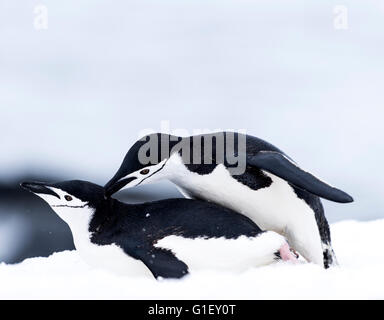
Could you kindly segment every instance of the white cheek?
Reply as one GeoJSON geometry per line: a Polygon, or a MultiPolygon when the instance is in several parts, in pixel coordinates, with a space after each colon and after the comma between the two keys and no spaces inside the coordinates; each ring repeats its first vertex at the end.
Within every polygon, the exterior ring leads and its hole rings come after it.
{"type": "Polygon", "coordinates": [[[35,194],[47,202],[51,207],[54,206],[62,204],[62,200],[52,195],[42,194],[35,194]]]}
{"type": "Polygon", "coordinates": [[[56,193],[60,198],[52,195],[44,194],[36,194],[41,198],[46,201],[59,217],[63,220],[72,228],[73,224],[78,225],[78,220],[83,221],[89,221],[91,216],[87,210],[83,210],[88,208],[88,204],[72,196],[72,201],[66,201],[65,196],[69,194],[57,188],[50,187],[50,189],[56,193]]]}
{"type": "Polygon", "coordinates": [[[137,179],[135,183],[135,186],[140,185],[138,184],[142,185],[147,184],[153,181],[150,179],[153,177],[149,177],[149,174],[146,178],[146,176],[142,176],[137,179]]]}
{"type": "Polygon", "coordinates": [[[69,194],[59,189],[51,187],[50,189],[60,196],[60,200],[56,197],[53,198],[57,199],[55,203],[51,204],[51,206],[65,206],[78,207],[82,207],[86,205],[87,203],[80,200],[72,196],[71,195],[72,200],[71,201],[67,201],[65,198],[65,196],[69,195],[69,194]]]}
{"type": "Polygon", "coordinates": [[[88,233],[89,223],[91,219],[93,214],[93,210],[89,207],[79,208],[67,207],[53,207],[52,208],[60,218],[66,222],[71,229],[73,234],[76,232],[84,233],[88,233]]]}
{"type": "Polygon", "coordinates": [[[136,183],[137,186],[140,182],[140,185],[148,184],[156,181],[159,180],[158,173],[156,173],[152,175],[153,171],[154,173],[155,171],[154,169],[151,174],[151,172],[146,175],[141,175],[138,179],[136,183]]]}
{"type": "Polygon", "coordinates": [[[159,180],[163,178],[163,169],[164,165],[167,160],[163,160],[163,161],[156,165],[147,168],[151,171],[148,174],[144,175],[139,172],[143,170],[144,169],[141,169],[125,177],[126,178],[130,178],[134,177],[137,178],[128,184],[127,184],[125,188],[129,188],[134,187],[138,185],[142,185],[154,182],[159,180]]]}

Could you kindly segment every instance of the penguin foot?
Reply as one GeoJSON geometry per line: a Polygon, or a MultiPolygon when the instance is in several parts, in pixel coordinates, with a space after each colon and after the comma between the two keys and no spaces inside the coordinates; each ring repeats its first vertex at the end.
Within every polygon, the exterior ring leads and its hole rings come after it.
{"type": "Polygon", "coordinates": [[[296,259],[299,259],[300,256],[299,255],[297,252],[297,251],[292,248],[290,248],[290,250],[296,257],[296,259]]]}
{"type": "Polygon", "coordinates": [[[288,243],[284,243],[279,250],[280,256],[283,261],[288,261],[297,262],[297,260],[298,256],[296,252],[289,247],[288,243]]]}

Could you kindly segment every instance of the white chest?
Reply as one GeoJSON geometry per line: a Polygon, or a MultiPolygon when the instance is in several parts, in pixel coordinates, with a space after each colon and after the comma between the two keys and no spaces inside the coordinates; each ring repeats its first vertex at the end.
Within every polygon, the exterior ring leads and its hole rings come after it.
{"type": "Polygon", "coordinates": [[[115,244],[100,246],[92,243],[87,239],[83,239],[79,245],[79,241],[75,241],[75,245],[81,257],[91,266],[108,270],[116,274],[125,276],[136,277],[152,277],[151,273],[144,264],[144,263],[129,256],[119,247],[115,244]]]}
{"type": "Polygon", "coordinates": [[[91,235],[88,230],[90,220],[94,213],[93,209],[86,207],[81,209],[77,209],[61,207],[54,208],[57,214],[67,223],[71,230],[73,237],[75,247],[79,254],[84,260],[86,262],[93,267],[105,269],[119,275],[152,277],[151,273],[142,262],[131,257],[124,252],[123,249],[114,244],[101,246],[91,242],[90,237],[91,235]]]}

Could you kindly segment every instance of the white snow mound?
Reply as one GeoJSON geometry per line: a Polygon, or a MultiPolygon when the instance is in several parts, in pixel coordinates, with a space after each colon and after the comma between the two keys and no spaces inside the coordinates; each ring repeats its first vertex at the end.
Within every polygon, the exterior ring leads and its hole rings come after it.
{"type": "Polygon", "coordinates": [[[381,246],[384,242],[384,220],[367,222],[345,221],[331,225],[333,245],[341,267],[325,270],[313,264],[303,264],[293,265],[288,262],[283,262],[270,266],[252,269],[240,274],[234,274],[210,271],[195,273],[181,280],[170,280],[158,281],[148,278],[121,277],[104,270],[91,268],[81,259],[76,251],[67,251],[54,254],[47,258],[33,258],[16,265],[0,264],[0,299],[7,299],[384,299],[384,278],[382,274],[384,267],[384,251],[381,246]]]}

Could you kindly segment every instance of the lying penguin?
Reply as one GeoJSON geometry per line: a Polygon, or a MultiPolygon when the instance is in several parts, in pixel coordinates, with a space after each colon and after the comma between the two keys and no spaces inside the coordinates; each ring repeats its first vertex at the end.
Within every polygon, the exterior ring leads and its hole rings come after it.
{"type": "Polygon", "coordinates": [[[211,134],[183,138],[159,133],[146,136],[135,143],[130,149],[116,174],[105,186],[108,196],[125,187],[129,188],[141,184],[150,183],[163,179],[167,179],[174,183],[186,197],[211,201],[241,213],[253,220],[263,230],[272,230],[286,237],[290,246],[301,254],[307,261],[322,265],[326,268],[337,263],[332,247],[329,227],[320,198],[341,203],[348,203],[354,201],[348,194],[327,184],[301,168],[283,152],[267,142],[253,136],[227,132],[219,132],[211,134]],[[240,174],[231,173],[232,167],[229,160],[235,156],[244,158],[245,165],[244,172],[240,174]],[[219,151],[215,143],[209,142],[224,140],[224,149],[219,151]],[[186,146],[191,148],[190,157],[182,155],[186,146]],[[144,163],[141,158],[148,159],[144,157],[148,152],[155,155],[144,163]],[[198,149],[198,159],[192,159],[192,152],[198,149]],[[229,145],[237,147],[230,150],[229,145]],[[244,141],[243,150],[240,141],[244,141]]]}
{"type": "Polygon", "coordinates": [[[106,268],[120,274],[142,275],[150,271],[155,278],[180,278],[191,272],[202,269],[241,271],[251,267],[266,265],[279,260],[295,261],[296,257],[291,252],[287,243],[283,237],[273,232],[264,232],[248,218],[229,209],[205,201],[182,199],[171,199],[140,204],[126,204],[112,198],[104,198],[105,189],[100,186],[84,181],[68,181],[53,184],[32,182],[22,182],[21,187],[43,198],[51,207],[69,226],[72,232],[75,246],[81,256],[91,265],[106,268]]]}

